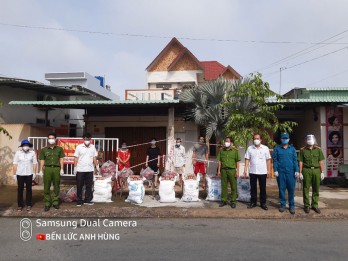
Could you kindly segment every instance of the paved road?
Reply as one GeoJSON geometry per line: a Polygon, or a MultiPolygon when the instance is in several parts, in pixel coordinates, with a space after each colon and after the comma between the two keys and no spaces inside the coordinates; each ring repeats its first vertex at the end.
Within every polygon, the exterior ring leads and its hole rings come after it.
{"type": "Polygon", "coordinates": [[[69,220],[71,223],[69,227],[55,227],[64,224],[68,219],[55,219],[55,226],[43,227],[48,219],[31,219],[33,226],[33,237],[26,243],[19,238],[19,227],[20,219],[14,218],[1,218],[0,238],[1,260],[124,260],[247,260],[348,260],[348,221],[293,221],[210,219],[136,219],[137,227],[117,227],[114,222],[115,227],[107,227],[103,226],[104,219],[100,219],[101,227],[80,227],[86,224],[78,220],[69,220]],[[34,238],[37,233],[52,235],[54,231],[61,236],[68,236],[70,232],[78,234],[76,240],[69,241],[63,240],[53,240],[39,241],[34,238]],[[80,235],[93,235],[119,234],[119,240],[89,240],[79,240],[80,235]]]}

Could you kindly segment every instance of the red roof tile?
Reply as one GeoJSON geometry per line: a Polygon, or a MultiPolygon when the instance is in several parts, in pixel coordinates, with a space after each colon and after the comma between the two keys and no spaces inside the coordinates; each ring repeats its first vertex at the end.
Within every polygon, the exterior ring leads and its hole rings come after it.
{"type": "Polygon", "coordinates": [[[237,72],[230,66],[225,67],[225,66],[220,63],[216,61],[201,61],[202,66],[203,64],[204,72],[204,79],[208,81],[211,80],[217,79],[218,77],[222,75],[227,71],[231,71],[236,77],[236,78],[240,78],[241,77],[239,73],[237,72]]]}

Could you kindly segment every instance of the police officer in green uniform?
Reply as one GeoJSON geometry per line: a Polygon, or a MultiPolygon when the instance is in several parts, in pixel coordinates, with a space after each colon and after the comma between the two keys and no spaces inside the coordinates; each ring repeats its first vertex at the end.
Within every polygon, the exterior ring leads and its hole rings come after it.
{"type": "Polygon", "coordinates": [[[56,146],[56,134],[51,132],[48,136],[48,141],[49,145],[41,150],[39,154],[40,166],[40,175],[44,171],[43,175],[44,187],[44,202],[45,206],[44,211],[48,211],[52,204],[55,209],[59,209],[59,204],[60,182],[60,175],[64,175],[63,164],[63,159],[65,155],[62,147],[56,146]],[[54,195],[52,202],[50,194],[50,189],[52,181],[53,181],[54,191],[54,195]]]}
{"type": "Polygon", "coordinates": [[[219,151],[217,158],[218,160],[218,176],[221,177],[221,188],[222,186],[221,201],[219,207],[225,206],[227,201],[227,187],[229,181],[231,188],[231,207],[234,208],[236,207],[237,191],[237,182],[236,178],[238,177],[239,162],[241,159],[239,154],[238,149],[234,148],[232,139],[226,136],[223,149],[219,151]]]}
{"type": "Polygon", "coordinates": [[[320,214],[320,210],[318,206],[319,193],[320,183],[324,178],[324,172],[323,174],[324,167],[323,160],[325,159],[322,150],[314,144],[316,143],[314,135],[311,134],[306,136],[307,147],[301,148],[298,159],[299,161],[300,176],[299,177],[303,182],[303,193],[304,209],[305,213],[310,213],[310,207],[317,213],[320,214]],[[309,194],[310,185],[312,188],[312,201],[310,205],[309,194]]]}

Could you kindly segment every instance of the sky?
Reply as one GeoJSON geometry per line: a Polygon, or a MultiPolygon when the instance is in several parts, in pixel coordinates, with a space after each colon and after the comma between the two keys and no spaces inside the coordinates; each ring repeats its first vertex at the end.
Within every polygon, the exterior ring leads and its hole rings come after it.
{"type": "Polygon", "coordinates": [[[269,82],[271,89],[282,94],[296,87],[348,87],[347,79],[348,73],[348,0],[262,0],[119,0],[65,0],[55,1],[33,0],[1,0],[0,11],[0,75],[35,80],[47,83],[43,75],[48,72],[66,72],[85,71],[92,75],[103,75],[112,91],[124,99],[124,90],[129,89],[146,89],[146,68],[173,37],[177,37],[181,43],[185,46],[201,61],[215,60],[225,65],[230,65],[244,77],[253,72],[261,72],[265,81],[269,82]],[[43,29],[41,28],[55,28],[64,30],[43,29]]]}

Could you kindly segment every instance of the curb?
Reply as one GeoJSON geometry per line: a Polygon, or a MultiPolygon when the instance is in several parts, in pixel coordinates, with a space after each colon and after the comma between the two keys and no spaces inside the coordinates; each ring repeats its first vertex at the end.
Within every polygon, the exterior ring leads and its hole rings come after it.
{"type": "Polygon", "coordinates": [[[89,208],[87,212],[85,209],[64,209],[56,210],[52,209],[47,212],[41,210],[34,209],[30,212],[23,211],[18,213],[15,208],[0,212],[0,217],[20,217],[43,218],[128,218],[209,218],[242,219],[295,220],[348,220],[348,210],[344,209],[322,209],[322,213],[318,214],[312,211],[308,214],[304,214],[303,209],[296,209],[296,214],[292,215],[288,212],[280,213],[277,208],[266,211],[259,209],[224,209],[182,208],[165,207],[157,208],[127,207],[109,207],[104,209],[96,208],[89,208]]]}

